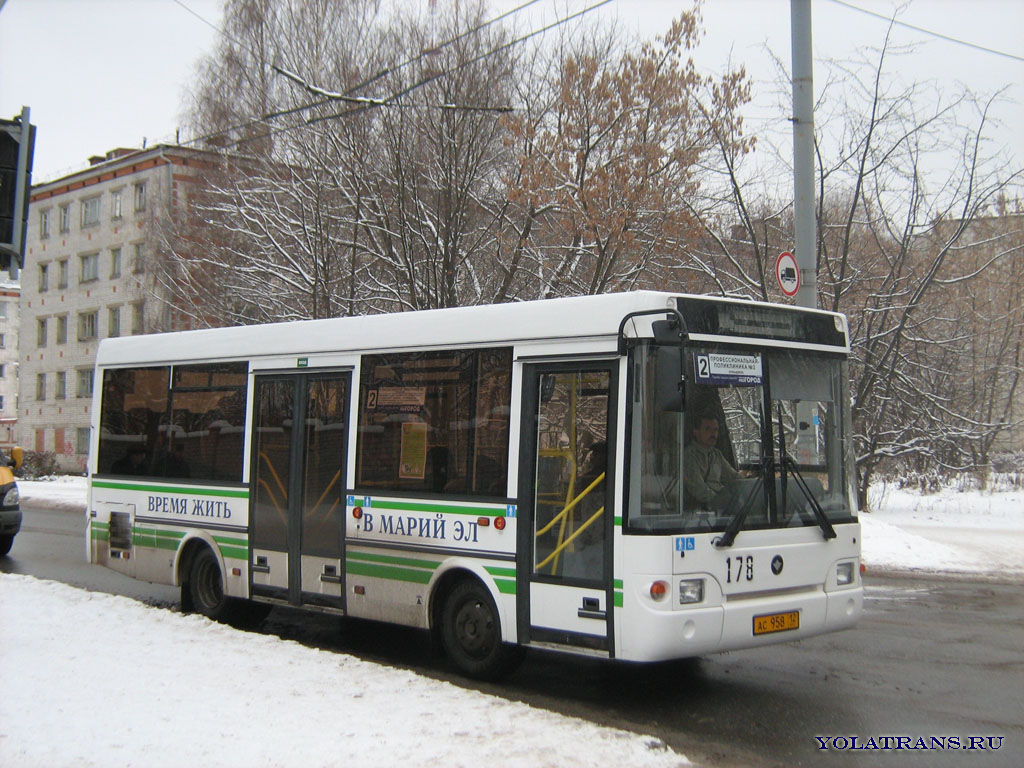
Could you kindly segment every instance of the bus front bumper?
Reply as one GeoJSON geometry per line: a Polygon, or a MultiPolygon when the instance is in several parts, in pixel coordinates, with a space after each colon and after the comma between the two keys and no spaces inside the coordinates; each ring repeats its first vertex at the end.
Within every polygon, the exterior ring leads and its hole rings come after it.
{"type": "Polygon", "coordinates": [[[728,600],[718,605],[685,607],[668,610],[642,605],[625,620],[629,627],[628,638],[635,638],[634,642],[624,641],[620,646],[619,658],[629,661],[651,662],[685,658],[711,653],[749,648],[794,640],[853,627],[861,616],[863,604],[863,590],[860,584],[827,593],[820,587],[781,598],[777,595],[728,600]],[[780,629],[773,629],[774,616],[780,629]]]}

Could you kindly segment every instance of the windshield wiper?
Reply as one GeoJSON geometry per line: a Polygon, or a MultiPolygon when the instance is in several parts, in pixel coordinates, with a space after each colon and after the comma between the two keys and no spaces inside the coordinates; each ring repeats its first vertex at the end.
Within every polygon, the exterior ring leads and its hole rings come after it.
{"type": "Polygon", "coordinates": [[[759,484],[761,488],[767,488],[767,479],[772,471],[772,457],[763,457],[759,465],[759,472],[757,479],[761,482],[752,484],[747,496],[721,537],[714,540],[713,545],[718,548],[732,547],[736,537],[753,506],[754,500],[758,496],[759,484]]]}
{"type": "Polygon", "coordinates": [[[785,497],[785,474],[787,467],[791,472],[796,483],[809,502],[819,526],[822,530],[826,540],[836,538],[837,534],[824,512],[818,499],[813,493],[799,470],[795,461],[788,453],[783,452],[781,456],[780,468],[782,475],[783,496],[785,497]]]}

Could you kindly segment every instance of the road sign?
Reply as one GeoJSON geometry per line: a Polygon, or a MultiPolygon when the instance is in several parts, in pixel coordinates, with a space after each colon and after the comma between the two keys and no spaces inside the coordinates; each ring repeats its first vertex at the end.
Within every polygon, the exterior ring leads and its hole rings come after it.
{"type": "Polygon", "coordinates": [[[800,287],[800,273],[795,258],[791,252],[782,252],[777,259],[775,267],[776,277],[781,290],[788,297],[792,297],[796,295],[800,287]]]}

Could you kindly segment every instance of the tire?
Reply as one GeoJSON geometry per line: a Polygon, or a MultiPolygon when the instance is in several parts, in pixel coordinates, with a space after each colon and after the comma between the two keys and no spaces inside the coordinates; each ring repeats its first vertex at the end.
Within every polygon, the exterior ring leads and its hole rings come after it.
{"type": "Polygon", "coordinates": [[[502,643],[500,620],[493,600],[482,584],[474,580],[465,580],[457,583],[445,600],[442,615],[441,638],[444,649],[449,658],[462,673],[469,677],[482,680],[494,680],[512,670],[512,662],[520,657],[516,649],[502,643]]]}
{"type": "Polygon", "coordinates": [[[223,579],[217,559],[211,550],[204,546],[195,556],[190,566],[188,588],[193,610],[215,621],[225,621],[229,617],[231,602],[223,593],[223,579]]]}
{"type": "Polygon", "coordinates": [[[15,534],[6,534],[4,535],[0,535],[0,557],[6,556],[12,548],[15,534]]]}

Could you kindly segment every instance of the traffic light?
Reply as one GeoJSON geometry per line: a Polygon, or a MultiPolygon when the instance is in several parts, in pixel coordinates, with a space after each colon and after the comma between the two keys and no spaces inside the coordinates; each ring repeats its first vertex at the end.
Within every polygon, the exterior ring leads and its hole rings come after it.
{"type": "Polygon", "coordinates": [[[14,267],[23,267],[31,182],[31,172],[34,149],[35,129],[29,122],[29,108],[23,107],[21,115],[11,120],[0,120],[0,269],[10,270],[14,267]]]}

